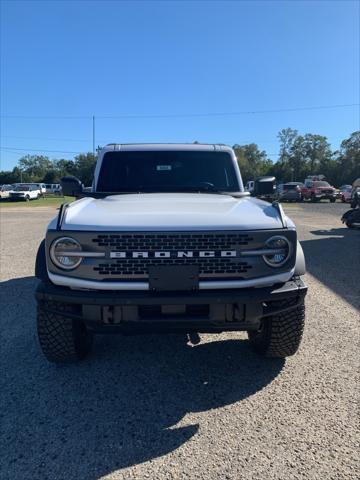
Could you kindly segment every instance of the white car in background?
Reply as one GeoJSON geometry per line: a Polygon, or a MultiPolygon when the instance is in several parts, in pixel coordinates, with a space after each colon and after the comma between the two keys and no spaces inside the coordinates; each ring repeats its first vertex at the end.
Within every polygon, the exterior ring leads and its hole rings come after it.
{"type": "Polygon", "coordinates": [[[9,184],[5,184],[0,186],[0,199],[7,198],[9,197],[10,191],[12,191],[14,187],[12,187],[14,186],[9,184]]]}
{"type": "Polygon", "coordinates": [[[18,184],[11,192],[10,190],[9,196],[11,200],[22,200],[29,201],[33,199],[37,199],[41,197],[42,196],[42,192],[40,187],[39,184],[18,184]]]}
{"type": "Polygon", "coordinates": [[[56,183],[57,184],[45,184],[46,192],[48,194],[59,194],[61,190],[60,184],[56,183]]]}
{"type": "Polygon", "coordinates": [[[36,186],[39,190],[41,194],[42,195],[46,193],[47,192],[46,185],[43,183],[35,183],[24,182],[15,184],[17,186],[21,185],[22,186],[36,186]]]}

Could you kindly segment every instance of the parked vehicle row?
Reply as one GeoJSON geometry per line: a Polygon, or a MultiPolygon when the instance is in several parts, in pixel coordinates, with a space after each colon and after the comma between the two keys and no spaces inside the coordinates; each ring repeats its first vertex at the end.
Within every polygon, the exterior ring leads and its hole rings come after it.
{"type": "MultiPolygon", "coordinates": [[[[295,181],[277,184],[276,190],[268,196],[267,200],[273,200],[293,202],[300,202],[305,201],[318,202],[322,200],[328,200],[333,204],[338,198],[343,202],[350,202],[353,194],[353,187],[350,185],[343,185],[338,189],[337,189],[331,185],[321,176],[310,176],[302,182],[295,181]]],[[[245,186],[245,190],[249,191],[253,196],[257,196],[256,191],[256,182],[260,179],[248,181],[245,186]]],[[[259,177],[262,178],[269,178],[267,177],[259,177]]]]}
{"type": "Polygon", "coordinates": [[[62,191],[60,185],[60,184],[29,183],[28,183],[18,183],[14,184],[10,184],[0,185],[0,199],[21,200],[30,200],[40,198],[46,194],[50,194],[61,195],[62,191]]]}

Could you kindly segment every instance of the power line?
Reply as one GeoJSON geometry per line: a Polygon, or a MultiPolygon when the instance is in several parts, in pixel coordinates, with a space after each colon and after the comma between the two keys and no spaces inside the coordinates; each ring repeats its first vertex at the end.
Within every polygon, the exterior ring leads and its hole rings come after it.
{"type": "Polygon", "coordinates": [[[82,120],[87,119],[87,120],[92,118],[93,117],[89,115],[83,116],[69,115],[39,115],[32,116],[34,115],[0,115],[0,118],[4,118],[25,119],[61,119],[68,120],[77,119],[82,120]]]}
{"type": "MultiPolygon", "coordinates": [[[[162,118],[174,118],[197,117],[208,117],[231,116],[249,115],[273,113],[291,112],[300,111],[331,109],[353,107],[359,106],[359,103],[351,103],[349,104],[336,104],[332,105],[310,106],[287,108],[256,110],[237,111],[229,112],[178,113],[176,114],[122,114],[120,115],[104,114],[95,115],[96,119],[121,119],[162,118]]],[[[17,115],[1,115],[0,118],[29,119],[85,119],[89,120],[93,119],[94,115],[81,116],[73,115],[53,115],[45,116],[17,115]]]]}
{"type": "Polygon", "coordinates": [[[0,135],[0,138],[22,139],[31,140],[37,140],[56,141],[77,142],[89,142],[89,139],[73,139],[65,138],[43,137],[33,136],[35,137],[25,136],[18,136],[4,135],[0,135]]]}
{"type": "Polygon", "coordinates": [[[257,114],[277,113],[284,112],[301,111],[312,110],[329,109],[359,106],[360,104],[344,104],[340,105],[315,106],[311,107],[301,107],[281,109],[264,110],[225,112],[199,113],[170,114],[141,115],[134,114],[124,115],[100,115],[95,117],[102,119],[117,119],[126,118],[130,119],[135,118],[173,118],[196,117],[209,117],[232,116],[248,115],[257,114]]]}
{"type": "MultiPolygon", "coordinates": [[[[53,141],[57,141],[85,143],[89,143],[91,139],[75,139],[55,137],[27,136],[18,136],[4,135],[0,135],[0,138],[27,140],[36,140],[53,141]]],[[[277,138],[271,139],[270,138],[264,139],[259,139],[255,137],[252,139],[239,139],[236,143],[240,145],[248,144],[253,143],[273,143],[277,138]]],[[[327,138],[329,141],[342,140],[343,136],[332,136],[327,138]]],[[[117,143],[108,139],[98,139],[98,143],[99,142],[103,144],[112,143],[117,143]]],[[[234,143],[232,142],[225,142],[227,141],[223,142],[229,145],[234,143]]],[[[116,142],[120,144],[122,142],[116,142]]],[[[18,148],[16,147],[10,147],[13,148],[18,148]]]]}
{"type": "Polygon", "coordinates": [[[82,153],[84,152],[76,151],[69,151],[57,150],[37,149],[27,148],[7,147],[1,147],[0,150],[9,151],[28,151],[39,152],[58,153],[64,153],[77,154],[82,153]]]}
{"type": "MultiPolygon", "coordinates": [[[[73,151],[53,150],[43,149],[39,148],[37,149],[27,148],[7,147],[0,147],[0,150],[13,152],[24,151],[38,152],[55,153],[63,153],[76,154],[85,153],[82,151],[83,152],[77,151],[73,151]]],[[[276,153],[266,153],[267,156],[277,156],[280,154],[276,153]]]]}

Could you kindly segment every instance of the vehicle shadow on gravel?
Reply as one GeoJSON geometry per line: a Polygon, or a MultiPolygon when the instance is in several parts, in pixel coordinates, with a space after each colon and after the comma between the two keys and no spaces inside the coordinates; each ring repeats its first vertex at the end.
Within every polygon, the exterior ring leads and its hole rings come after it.
{"type": "Polygon", "coordinates": [[[329,230],[316,230],[309,232],[318,237],[314,239],[301,241],[306,260],[306,267],[308,272],[354,307],[360,307],[360,295],[358,277],[358,271],[360,260],[360,231],[346,228],[334,228],[329,230]]]}
{"type": "Polygon", "coordinates": [[[284,365],[284,360],[264,360],[251,351],[246,341],[229,339],[218,341],[215,335],[212,342],[189,346],[185,335],[124,337],[120,336],[96,336],[93,355],[77,365],[57,367],[46,362],[41,353],[37,342],[35,328],[35,303],[32,295],[37,282],[33,276],[1,283],[2,299],[2,362],[3,368],[0,419],[3,444],[2,478],[21,479],[43,479],[50,478],[94,480],[113,471],[160,457],[180,447],[198,432],[198,423],[175,426],[189,412],[202,412],[228,405],[241,400],[266,387],[281,371],[284,365]]]}

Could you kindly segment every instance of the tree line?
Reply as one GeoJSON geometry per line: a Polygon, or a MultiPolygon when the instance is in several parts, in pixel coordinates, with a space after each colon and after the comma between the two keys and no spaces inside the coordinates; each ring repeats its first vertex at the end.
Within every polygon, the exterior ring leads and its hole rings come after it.
{"type": "Polygon", "coordinates": [[[360,131],[356,131],[341,142],[339,150],[333,151],[326,137],[315,134],[300,135],[297,130],[289,128],[280,131],[278,135],[280,146],[278,160],[273,163],[268,157],[265,151],[259,150],[257,144],[243,145],[233,145],[235,150],[242,175],[245,181],[264,175],[274,175],[279,182],[296,181],[303,181],[307,176],[322,174],[332,185],[339,186],[343,184],[352,184],[354,180],[360,176],[360,131]]]}
{"type": "MultiPolygon", "coordinates": [[[[265,150],[260,150],[257,144],[253,143],[245,145],[235,144],[233,147],[235,151],[244,182],[251,180],[263,175],[274,175],[279,182],[288,181],[302,181],[309,175],[322,174],[333,185],[351,184],[356,178],[360,177],[360,131],[355,131],[347,138],[342,141],[339,150],[333,151],[326,137],[321,135],[307,133],[301,136],[297,130],[289,128],[279,131],[278,138],[280,146],[278,160],[272,163],[265,150]]],[[[26,182],[59,183],[62,176],[73,175],[77,177],[87,186],[91,185],[96,161],[96,157],[91,153],[81,153],[72,160],[62,159],[50,159],[46,156],[40,155],[26,155],[19,159],[18,164],[12,171],[0,171],[0,184],[26,182]]]]}

